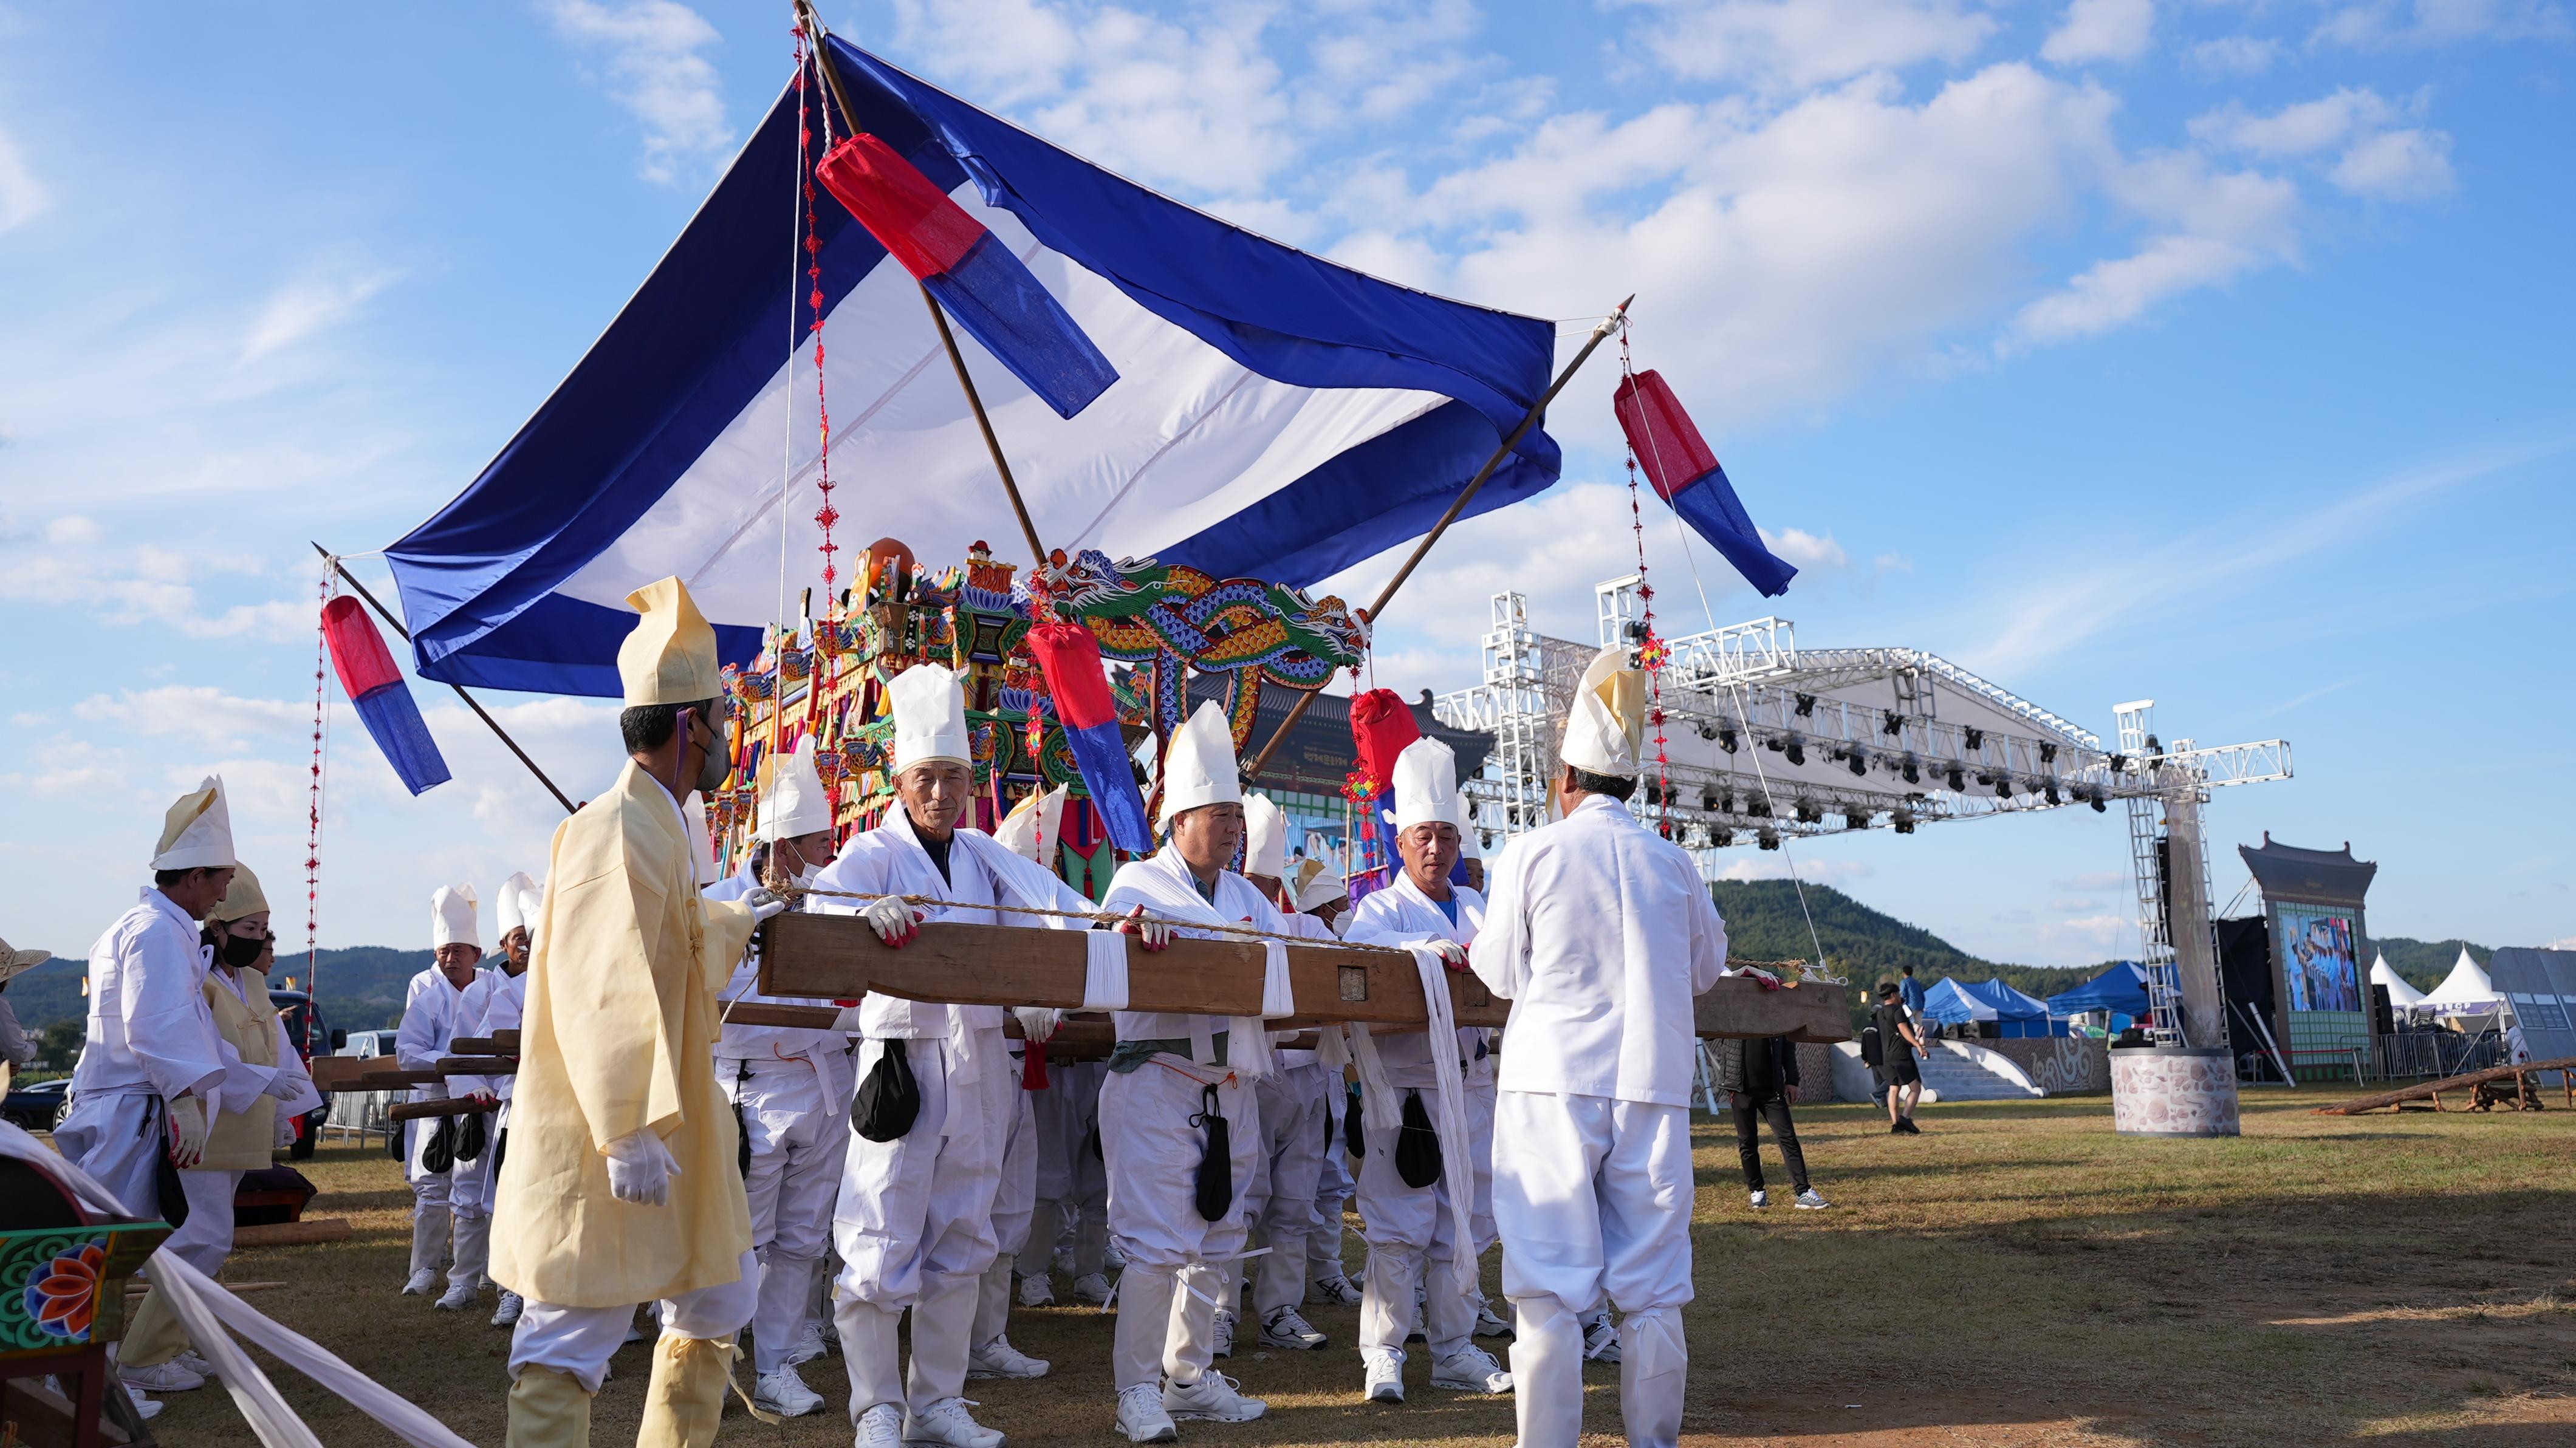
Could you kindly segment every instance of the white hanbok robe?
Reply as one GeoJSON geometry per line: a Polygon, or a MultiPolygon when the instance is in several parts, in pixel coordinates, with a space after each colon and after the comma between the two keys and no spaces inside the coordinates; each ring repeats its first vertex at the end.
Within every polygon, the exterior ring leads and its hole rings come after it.
{"type": "Polygon", "coordinates": [[[90,949],[87,1037],[72,1079],[70,1108],[54,1138],[66,1157],[100,1180],[128,1209],[148,1217],[160,1210],[154,1172],[166,1140],[162,1102],[189,1092],[201,1097],[210,1129],[222,1108],[248,1104],[226,1088],[221,1036],[202,988],[212,959],[195,922],[160,890],[148,887],[90,949]]]}

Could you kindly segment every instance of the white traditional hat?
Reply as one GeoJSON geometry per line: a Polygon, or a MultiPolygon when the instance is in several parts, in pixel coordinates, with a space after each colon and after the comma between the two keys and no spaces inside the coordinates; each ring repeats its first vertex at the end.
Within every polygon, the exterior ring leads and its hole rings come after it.
{"type": "Polygon", "coordinates": [[[227,893],[203,918],[208,922],[234,922],[250,915],[268,912],[271,908],[257,878],[250,868],[237,862],[227,893]]]}
{"type": "Polygon", "coordinates": [[[1462,793],[1455,798],[1455,812],[1451,820],[1459,829],[1461,859],[1482,860],[1477,828],[1474,823],[1472,808],[1462,793]]]}
{"type": "Polygon", "coordinates": [[[1300,914],[1311,913],[1322,906],[1347,898],[1347,882],[1343,877],[1334,873],[1326,863],[1320,860],[1309,860],[1304,869],[1303,883],[1299,885],[1295,899],[1296,908],[1300,914]]]}
{"type": "Polygon", "coordinates": [[[1219,803],[1239,803],[1243,798],[1230,728],[1225,711],[1213,700],[1202,704],[1171,737],[1163,754],[1163,794],[1160,810],[1161,821],[1169,822],[1188,810],[1219,803]]]}
{"type": "Polygon", "coordinates": [[[1012,851],[1040,864],[1052,866],[1060,834],[1062,816],[1069,793],[1069,785],[1060,785],[1050,791],[1033,792],[1021,800],[995,830],[994,838],[1012,851]]]}
{"type": "Polygon", "coordinates": [[[830,830],[834,823],[832,806],[814,762],[813,742],[810,738],[792,753],[769,755],[762,770],[770,776],[760,800],[760,833],[763,840],[772,841],[830,830]]]}
{"type": "Polygon", "coordinates": [[[477,913],[478,897],[470,884],[459,884],[438,889],[433,896],[433,949],[451,944],[480,945],[477,913]]]}
{"type": "Polygon", "coordinates": [[[1393,766],[1394,822],[1398,831],[1424,822],[1449,822],[1454,825],[1459,810],[1455,758],[1450,746],[1436,739],[1422,736],[1404,748],[1393,766]]]}
{"type": "Polygon", "coordinates": [[[619,648],[618,664],[625,707],[689,704],[714,699],[721,693],[716,635],[691,598],[685,585],[676,576],[663,578],[629,594],[626,601],[642,615],[619,648]]]}
{"type": "Polygon", "coordinates": [[[944,666],[926,663],[912,666],[889,683],[895,725],[894,768],[899,772],[921,763],[944,760],[972,766],[972,747],[965,716],[963,694],[955,674],[944,666]]]}
{"type": "Polygon", "coordinates": [[[1279,807],[1266,796],[1255,793],[1243,797],[1246,825],[1244,874],[1279,879],[1285,874],[1287,822],[1279,807]]]}
{"type": "Polygon", "coordinates": [[[1639,774],[1644,725],[1645,683],[1642,672],[1626,667],[1627,651],[1620,646],[1604,649],[1588,666],[1577,687],[1567,719],[1560,756],[1563,762],[1591,773],[1616,778],[1630,778],[1639,774]]]}
{"type": "Polygon", "coordinates": [[[164,827],[151,866],[155,871],[200,868],[224,869],[236,865],[227,802],[219,776],[206,776],[197,789],[179,799],[167,810],[164,827]]]}
{"type": "Polygon", "coordinates": [[[515,872],[502,883],[496,901],[496,939],[507,936],[513,929],[525,928],[533,933],[540,910],[542,895],[538,884],[524,872],[515,872]]]}

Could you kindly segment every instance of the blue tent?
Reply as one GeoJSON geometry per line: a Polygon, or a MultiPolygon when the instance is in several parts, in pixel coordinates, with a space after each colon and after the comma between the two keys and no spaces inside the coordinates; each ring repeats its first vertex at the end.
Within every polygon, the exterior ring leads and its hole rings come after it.
{"type": "Polygon", "coordinates": [[[2054,1015],[2068,1017],[2089,1012],[2106,1011],[2118,1016],[2143,1017],[2149,1013],[2150,1003],[2143,967],[2131,962],[2118,962],[2092,980],[2082,985],[2048,998],[2046,1007],[2054,1015]]]}
{"type": "Polygon", "coordinates": [[[1980,982],[1963,982],[1955,978],[1944,978],[1926,993],[1925,1015],[1944,1026],[1976,1022],[1995,1022],[2001,1037],[2044,1036],[2065,1033],[2063,1024],[2052,1022],[2049,1005],[1997,979],[1980,982]]]}

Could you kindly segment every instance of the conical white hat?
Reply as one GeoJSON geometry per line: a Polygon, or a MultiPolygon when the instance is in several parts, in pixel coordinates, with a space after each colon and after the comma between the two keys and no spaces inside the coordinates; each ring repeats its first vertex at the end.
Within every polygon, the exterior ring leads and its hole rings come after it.
{"type": "Polygon", "coordinates": [[[1168,822],[1187,810],[1219,803],[1238,803],[1243,799],[1230,729],[1225,712],[1216,702],[1205,702],[1172,735],[1163,755],[1163,794],[1160,811],[1161,821],[1168,822]]]}
{"type": "Polygon", "coordinates": [[[1348,891],[1345,879],[1336,873],[1322,860],[1308,862],[1304,883],[1297,890],[1295,905],[1300,914],[1309,913],[1337,899],[1346,899],[1348,891]]]}
{"type": "Polygon", "coordinates": [[[716,635],[693,601],[685,585],[676,576],[663,578],[629,594],[627,601],[641,616],[620,646],[618,660],[624,706],[689,704],[713,699],[722,691],[716,635]]]}
{"type": "Polygon", "coordinates": [[[541,892],[536,882],[524,872],[515,872],[502,883],[496,899],[496,940],[515,929],[524,928],[533,933],[541,906],[541,892]]]}
{"type": "Polygon", "coordinates": [[[1456,824],[1458,801],[1455,756],[1450,747],[1437,739],[1423,736],[1405,747],[1393,767],[1394,823],[1399,831],[1419,823],[1444,821],[1456,824]]]}
{"type": "Polygon", "coordinates": [[[794,752],[770,755],[764,762],[763,773],[769,776],[760,804],[760,838],[771,841],[830,830],[834,824],[832,807],[814,762],[810,737],[794,752]]]}
{"type": "Polygon", "coordinates": [[[1267,797],[1256,793],[1243,797],[1246,825],[1244,874],[1277,879],[1285,873],[1287,821],[1278,806],[1267,797]]]}
{"type": "Polygon", "coordinates": [[[236,866],[227,802],[220,777],[206,776],[197,789],[177,800],[165,814],[165,825],[150,867],[156,871],[201,868],[221,869],[236,866]]]}
{"type": "Polygon", "coordinates": [[[1060,834],[1062,815],[1069,793],[1069,785],[1060,785],[1050,791],[1031,793],[1020,801],[994,832],[996,841],[1026,858],[1051,868],[1060,834]]]}
{"type": "Polygon", "coordinates": [[[438,889],[433,896],[432,949],[458,943],[480,947],[477,910],[478,898],[471,884],[459,884],[438,889]]]}
{"type": "Polygon", "coordinates": [[[1596,774],[1628,779],[1639,774],[1643,737],[1645,692],[1643,672],[1626,667],[1627,651],[1615,645],[1602,651],[1588,666],[1574,694],[1560,752],[1563,762],[1596,774]]]}
{"type": "Polygon", "coordinates": [[[895,725],[894,768],[898,772],[921,763],[946,760],[972,766],[972,745],[966,722],[962,689],[952,671],[938,664],[918,664],[895,677],[889,686],[895,725]]]}

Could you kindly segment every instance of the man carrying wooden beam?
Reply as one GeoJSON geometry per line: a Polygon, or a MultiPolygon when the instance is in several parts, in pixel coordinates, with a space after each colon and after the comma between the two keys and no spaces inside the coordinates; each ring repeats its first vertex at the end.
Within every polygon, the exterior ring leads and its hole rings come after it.
{"type": "MultiPolygon", "coordinates": [[[[460,1005],[482,975],[477,896],[470,885],[458,884],[434,891],[432,903],[433,961],[409,981],[405,1006],[396,1035],[397,1064],[404,1070],[434,1071],[458,1030],[460,1005]]],[[[454,1154],[455,1117],[408,1122],[406,1177],[414,1196],[412,1250],[403,1295],[428,1295],[439,1287],[446,1264],[480,1257],[482,1249],[470,1238],[488,1230],[488,1220],[457,1210],[453,1198],[460,1165],[454,1154]]],[[[448,1086],[415,1088],[413,1101],[444,1099],[448,1086]]]]}
{"type": "MultiPolygon", "coordinates": [[[[1421,1299],[1433,1387],[1496,1395],[1512,1390],[1512,1376],[1472,1340],[1478,1311],[1476,1243],[1460,1239],[1455,1223],[1472,1218],[1474,1182],[1448,1180],[1425,1093],[1439,1088],[1433,1052],[1471,1050],[1483,1033],[1470,1027],[1435,1041],[1427,1031],[1381,1035],[1353,1032],[1355,1051],[1363,1056],[1366,1149],[1359,1162],[1357,1196],[1369,1248],[1360,1321],[1365,1396],[1375,1402],[1403,1402],[1404,1343],[1421,1299]],[[1466,1193],[1466,1210],[1452,1211],[1452,1193],[1466,1193]]],[[[1397,850],[1403,866],[1392,884],[1359,902],[1347,938],[1354,943],[1435,948],[1454,969],[1463,969],[1485,917],[1486,903],[1475,891],[1451,883],[1459,848],[1456,765],[1449,746],[1425,737],[1405,747],[1393,769],[1397,850]]]]}
{"type": "MultiPolygon", "coordinates": [[[[519,1030],[524,1012],[525,978],[533,948],[532,931],[543,900],[539,886],[524,872],[515,872],[499,887],[496,911],[498,964],[481,972],[460,1003],[457,1035],[487,1040],[497,1032],[519,1030]]],[[[474,1172],[459,1174],[451,1200],[455,1212],[484,1219],[470,1236],[476,1250],[451,1269],[449,1291],[434,1305],[456,1311],[479,1303],[481,1285],[489,1280],[489,1221],[495,1202],[516,1075],[449,1079],[448,1093],[496,1106],[487,1147],[480,1153],[474,1172]]],[[[500,1328],[514,1325],[524,1307],[524,1298],[504,1288],[490,1324],[500,1328]]]]}
{"type": "Polygon", "coordinates": [[[1637,821],[1625,806],[1641,768],[1645,681],[1616,647],[1597,655],[1577,687],[1561,748],[1564,819],[1521,837],[1492,871],[1493,893],[1470,964],[1493,992],[1514,1002],[1497,1083],[1493,1208],[1504,1251],[1503,1288],[1516,1313],[1512,1360],[1520,1448],[1574,1448],[1582,1429],[1583,1316],[1605,1297],[1621,1312],[1621,1406],[1630,1445],[1667,1448],[1679,1440],[1687,1362],[1680,1308],[1693,1297],[1689,1227],[1693,1196],[1688,1110],[1695,1057],[1695,999],[1725,973],[1726,933],[1691,857],[1637,821]]]}
{"type": "MultiPolygon", "coordinates": [[[[859,1005],[858,1087],[835,1217],[835,1241],[843,1261],[835,1317],[850,1383],[857,1448],[895,1448],[900,1442],[996,1448],[1004,1436],[975,1422],[963,1398],[981,1279],[1000,1250],[992,1219],[1018,1087],[1005,1042],[1002,1007],[935,1004],[872,992],[859,1005]],[[910,1372],[899,1367],[897,1323],[912,1310],[910,1372]]],[[[906,945],[927,920],[1082,929],[1082,921],[997,912],[994,906],[1087,913],[1092,905],[1050,873],[978,830],[959,826],[975,796],[972,745],[956,675],[926,663],[903,672],[889,685],[894,709],[894,806],[876,827],[855,836],[813,883],[815,910],[860,914],[885,944],[906,945]],[[901,896],[942,903],[915,906],[901,896]]]]}
{"type": "MultiPolygon", "coordinates": [[[[1215,1340],[1217,1269],[1242,1255],[1247,1229],[1242,1188],[1251,1178],[1261,1130],[1250,1077],[1271,1055],[1259,1024],[1204,1014],[1116,1011],[1117,1044],[1102,1095],[1099,1124],[1109,1186],[1110,1231],[1124,1257],[1113,1351],[1118,1430],[1135,1443],[1174,1441],[1177,1419],[1241,1422],[1261,1417],[1267,1404],[1241,1395],[1228,1377],[1210,1370],[1215,1340]]],[[[1244,835],[1243,796],[1225,713],[1211,701],[1175,731],[1164,750],[1161,813],[1169,840],[1155,855],[1121,866],[1102,902],[1111,911],[1141,910],[1181,925],[1242,925],[1286,935],[1289,926],[1257,887],[1229,868],[1244,835]]]]}

